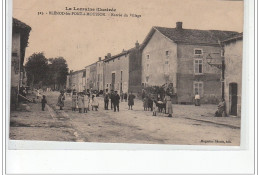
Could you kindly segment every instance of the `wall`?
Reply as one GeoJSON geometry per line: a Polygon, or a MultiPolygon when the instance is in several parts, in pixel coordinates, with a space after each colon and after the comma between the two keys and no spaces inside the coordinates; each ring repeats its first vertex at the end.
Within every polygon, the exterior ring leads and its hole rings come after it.
{"type": "Polygon", "coordinates": [[[85,87],[85,77],[83,77],[83,73],[85,70],[84,68],[84,70],[73,72],[71,75],[71,81],[72,89],[74,89],[78,92],[81,92],[85,89],[84,85],[85,87]]]}
{"type": "Polygon", "coordinates": [[[90,65],[90,69],[89,84],[89,88],[93,90],[98,90],[97,83],[97,78],[96,80],[97,74],[97,63],[93,63],[95,64],[90,65]]]}
{"type": "Polygon", "coordinates": [[[177,45],[160,33],[160,32],[156,31],[155,32],[150,40],[143,50],[142,53],[142,84],[145,85],[152,85],[150,86],[156,85],[160,86],[166,83],[166,82],[173,83],[174,89],[176,89],[176,85],[177,79],[176,75],[177,71],[177,45]],[[167,57],[169,61],[169,69],[166,68],[165,61],[167,57]],[[147,68],[147,64],[151,65],[150,66],[149,71],[147,68]],[[168,51],[169,55],[170,56],[166,56],[166,51],[168,51]],[[147,59],[147,55],[149,55],[149,60],[147,59]]]}
{"type": "Polygon", "coordinates": [[[224,50],[225,48],[225,65],[226,63],[225,72],[225,98],[227,106],[227,111],[229,114],[231,105],[230,103],[229,84],[232,83],[237,83],[238,91],[238,95],[237,112],[237,116],[241,117],[241,104],[242,84],[242,56],[243,44],[242,40],[238,40],[233,42],[232,42],[225,45],[224,50]]]}
{"type": "Polygon", "coordinates": [[[139,93],[141,93],[142,89],[142,57],[142,53],[139,48],[138,45],[136,48],[132,49],[130,53],[129,54],[129,92],[132,92],[136,94],[139,93]]]}
{"type": "Polygon", "coordinates": [[[189,103],[193,103],[195,94],[194,89],[194,81],[202,82],[203,86],[203,90],[201,96],[201,103],[218,103],[221,97],[221,84],[220,80],[221,76],[221,70],[215,67],[208,65],[206,58],[209,53],[210,53],[213,60],[218,60],[214,63],[221,63],[220,51],[220,47],[216,46],[191,45],[186,44],[178,44],[177,48],[178,64],[177,71],[178,69],[177,80],[177,90],[178,102],[181,103],[185,102],[189,103]],[[202,74],[195,74],[194,67],[195,62],[193,61],[197,58],[202,60],[202,74]],[[202,49],[202,55],[194,55],[194,49],[202,49]]]}
{"type": "Polygon", "coordinates": [[[103,78],[104,74],[103,76],[104,62],[102,61],[98,61],[97,64],[97,76],[96,74],[97,87],[98,91],[103,90],[104,90],[104,83],[103,79],[105,78],[103,78]]]}
{"type": "Polygon", "coordinates": [[[105,85],[104,89],[108,89],[109,91],[111,90],[112,78],[112,73],[115,73],[115,90],[116,90],[120,91],[121,75],[121,71],[123,72],[122,81],[122,88],[123,92],[128,92],[129,78],[129,54],[125,54],[123,55],[118,57],[112,60],[104,62],[104,77],[105,85]]]}
{"type": "Polygon", "coordinates": [[[12,40],[12,55],[11,70],[11,87],[18,87],[19,81],[19,65],[21,54],[20,56],[21,51],[20,53],[21,48],[20,43],[20,35],[19,33],[15,33],[14,35],[13,33],[12,40]],[[13,54],[14,53],[18,54],[15,57],[13,54]]]}

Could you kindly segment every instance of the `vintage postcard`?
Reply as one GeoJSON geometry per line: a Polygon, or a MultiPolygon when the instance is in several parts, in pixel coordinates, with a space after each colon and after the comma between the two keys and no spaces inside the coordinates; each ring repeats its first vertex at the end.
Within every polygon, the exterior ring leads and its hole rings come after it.
{"type": "Polygon", "coordinates": [[[200,0],[98,0],[79,0],[75,1],[65,0],[13,0],[12,12],[10,98],[9,139],[14,140],[80,142],[182,145],[241,146],[241,108],[242,96],[243,29],[244,1],[200,0]]]}

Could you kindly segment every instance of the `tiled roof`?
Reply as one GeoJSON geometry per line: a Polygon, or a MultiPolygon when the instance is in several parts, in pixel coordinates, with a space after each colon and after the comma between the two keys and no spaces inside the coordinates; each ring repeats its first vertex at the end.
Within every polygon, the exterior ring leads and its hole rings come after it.
{"type": "Polygon", "coordinates": [[[28,30],[31,30],[31,27],[28,25],[15,18],[13,18],[13,27],[16,28],[28,30]]]}
{"type": "Polygon", "coordinates": [[[228,43],[236,40],[240,40],[243,39],[243,33],[240,33],[232,37],[226,39],[221,42],[223,43],[228,43]]]}
{"type": "Polygon", "coordinates": [[[230,37],[234,36],[238,34],[238,32],[229,31],[211,30],[207,30],[187,29],[180,29],[172,28],[158,27],[154,27],[154,29],[158,31],[173,41],[178,43],[179,42],[186,43],[211,44],[217,44],[218,42],[230,37]]]}

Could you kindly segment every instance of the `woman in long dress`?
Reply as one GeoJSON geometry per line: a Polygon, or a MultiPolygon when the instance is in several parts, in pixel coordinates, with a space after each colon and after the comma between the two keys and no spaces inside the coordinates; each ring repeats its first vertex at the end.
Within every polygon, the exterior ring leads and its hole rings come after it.
{"type": "Polygon", "coordinates": [[[82,113],[84,106],[84,98],[82,93],[80,93],[78,97],[78,103],[79,113],[82,113]]]}
{"type": "Polygon", "coordinates": [[[172,117],[173,110],[172,106],[171,97],[168,95],[165,96],[166,108],[166,114],[168,114],[168,117],[172,117]]]}
{"type": "Polygon", "coordinates": [[[72,97],[72,111],[76,111],[77,105],[77,94],[74,90],[72,97]]]}
{"type": "Polygon", "coordinates": [[[84,113],[88,113],[87,112],[89,109],[89,96],[88,95],[84,95],[83,97],[84,105],[84,113]]]}
{"type": "Polygon", "coordinates": [[[65,98],[65,96],[63,91],[61,91],[60,96],[59,94],[57,106],[61,107],[60,108],[60,110],[63,110],[65,98]]]}

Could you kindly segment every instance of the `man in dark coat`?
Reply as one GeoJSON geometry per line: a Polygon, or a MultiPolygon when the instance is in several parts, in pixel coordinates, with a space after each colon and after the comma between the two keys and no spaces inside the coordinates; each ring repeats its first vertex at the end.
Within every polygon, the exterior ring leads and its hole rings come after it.
{"type": "Polygon", "coordinates": [[[106,93],[104,95],[104,101],[105,107],[104,105],[105,110],[109,110],[108,109],[109,98],[108,89],[106,89],[106,93]]]}
{"type": "Polygon", "coordinates": [[[119,113],[119,107],[120,97],[118,93],[117,92],[116,90],[114,96],[113,100],[114,104],[113,103],[114,107],[114,112],[116,112],[116,107],[119,113]]]}
{"type": "Polygon", "coordinates": [[[130,111],[130,106],[132,111],[132,106],[134,105],[134,101],[135,95],[131,94],[133,93],[131,91],[128,97],[128,102],[129,109],[130,111]]]}
{"type": "Polygon", "coordinates": [[[114,99],[114,93],[112,89],[110,95],[111,107],[111,111],[113,109],[114,99]]]}

